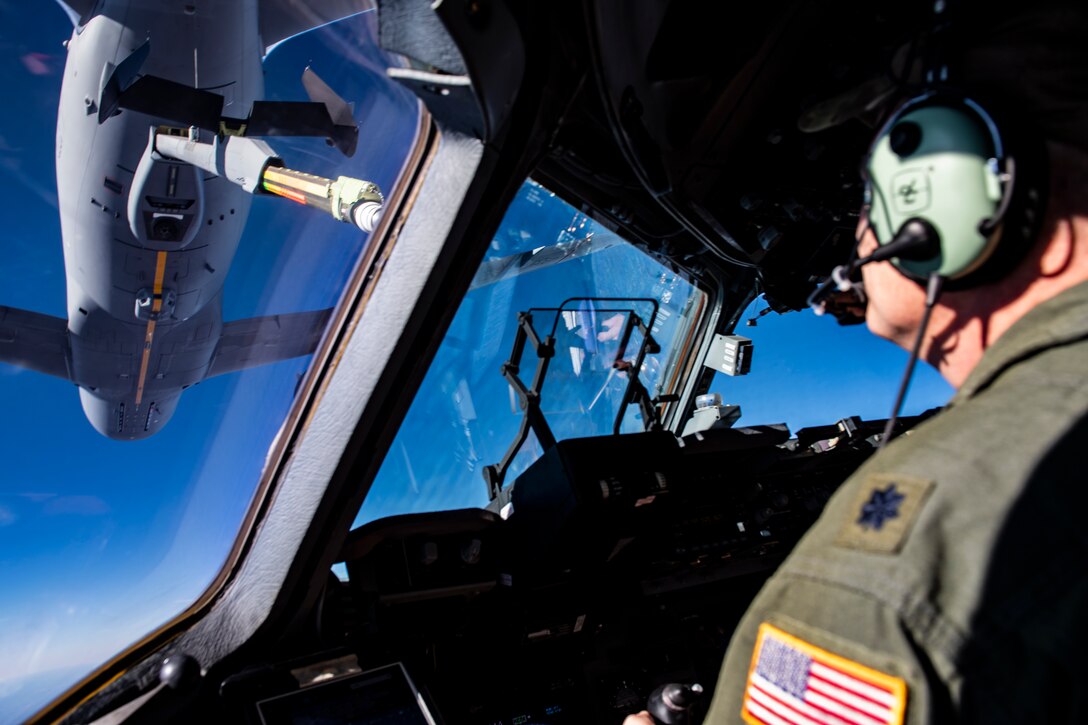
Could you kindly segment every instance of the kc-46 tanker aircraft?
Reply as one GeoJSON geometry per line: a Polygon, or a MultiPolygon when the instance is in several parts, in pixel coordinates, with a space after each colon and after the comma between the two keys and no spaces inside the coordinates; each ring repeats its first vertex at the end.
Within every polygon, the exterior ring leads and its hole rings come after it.
{"type": "Polygon", "coordinates": [[[260,2],[201,4],[75,0],[66,7],[76,29],[69,41],[57,122],[56,166],[67,285],[68,320],[0,306],[0,360],[75,382],[86,416],[98,433],[128,441],[154,435],[170,420],[183,390],[209,377],[311,353],[324,329],[329,309],[223,322],[222,288],[248,217],[252,193],[271,193],[319,207],[336,218],[370,232],[380,211],[381,193],[374,184],[345,177],[331,180],[291,171],[258,136],[321,136],[347,156],[354,154],[358,133],[350,107],[307,67],[301,79],[313,102],[264,102],[263,56],[286,38],[371,7],[366,2],[317,2],[299,13],[292,3],[260,2]]]}

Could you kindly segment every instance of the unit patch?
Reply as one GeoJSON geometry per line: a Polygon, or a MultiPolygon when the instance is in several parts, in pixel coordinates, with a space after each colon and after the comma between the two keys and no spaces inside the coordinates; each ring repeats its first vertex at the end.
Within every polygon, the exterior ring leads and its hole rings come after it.
{"type": "Polygon", "coordinates": [[[747,681],[741,715],[749,725],[902,725],[905,715],[907,687],[903,679],[883,673],[817,647],[765,622],[760,626],[747,681]]]}
{"type": "Polygon", "coordinates": [[[865,479],[849,509],[849,517],[843,524],[834,543],[840,546],[882,553],[896,553],[900,548],[930,492],[934,485],[933,481],[892,474],[874,474],[865,479]]]}

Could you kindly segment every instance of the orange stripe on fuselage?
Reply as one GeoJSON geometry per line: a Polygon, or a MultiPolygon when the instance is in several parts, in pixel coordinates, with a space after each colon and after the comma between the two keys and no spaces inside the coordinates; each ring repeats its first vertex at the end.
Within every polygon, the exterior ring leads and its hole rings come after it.
{"type": "MultiPolygon", "coordinates": [[[[156,320],[149,320],[146,327],[144,345],[136,391],[135,402],[137,407],[141,405],[150,358],[156,324],[156,320]]],[[[161,251],[157,254],[153,291],[152,313],[157,313],[161,311],[163,286],[167,257],[167,252],[161,251]]]]}

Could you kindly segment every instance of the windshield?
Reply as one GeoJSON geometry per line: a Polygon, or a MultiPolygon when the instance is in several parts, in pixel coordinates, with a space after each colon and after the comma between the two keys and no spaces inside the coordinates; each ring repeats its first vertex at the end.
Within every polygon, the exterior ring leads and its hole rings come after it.
{"type": "MultiPolygon", "coordinates": [[[[555,347],[538,390],[547,432],[560,439],[613,433],[643,430],[647,425],[636,404],[629,405],[628,376],[616,363],[623,331],[631,326],[634,332],[619,357],[633,361],[645,342],[633,320],[644,322],[660,351],[643,357],[638,378],[652,398],[672,392],[676,361],[692,353],[682,342],[706,306],[706,294],[531,180],[526,182],[511,204],[355,520],[355,527],[389,515],[485,506],[491,499],[485,469],[508,463],[503,482],[508,484],[544,451],[535,429],[529,425],[524,445],[513,446],[526,419],[526,404],[517,387],[531,388],[542,359],[536,348],[551,335],[555,347]],[[513,380],[502,366],[509,361],[518,366],[513,380]],[[516,351],[519,329],[525,349],[516,351]]],[[[862,325],[845,327],[807,312],[762,315],[768,304],[759,297],[741,314],[735,333],[750,338],[755,346],[750,374],[734,377],[716,373],[709,389],[742,409],[737,426],[786,423],[793,432],[855,415],[868,420],[887,418],[906,360],[906,352],[869,334],[862,325]]],[[[953,390],[928,366],[917,366],[903,413],[910,416],[944,404],[953,390]]]]}
{"type": "MultiPolygon", "coordinates": [[[[680,276],[531,180],[526,182],[511,204],[470,287],[459,308],[356,519],[355,526],[393,514],[485,506],[490,500],[483,469],[500,463],[511,450],[527,412],[517,384],[502,372],[507,360],[518,366],[516,378],[530,388],[541,360],[531,336],[554,339],[554,355],[538,388],[543,419],[556,439],[611,434],[618,420],[620,432],[642,431],[648,423],[638,404],[626,405],[633,371],[651,399],[671,392],[676,362],[685,357],[687,334],[706,307],[706,295],[680,276]],[[519,356],[514,347],[519,333],[532,329],[519,356]]],[[[505,480],[512,480],[544,451],[536,433],[531,433],[511,457],[505,480]]]]}
{"type": "MultiPolygon", "coordinates": [[[[62,78],[92,75],[97,90],[103,67],[65,68],[66,59],[98,31],[88,26],[77,40],[65,11],[51,2],[7,6],[0,50],[10,101],[0,120],[0,161],[6,177],[0,279],[0,437],[4,458],[0,512],[0,723],[19,722],[113,655],[191,605],[215,578],[231,547],[322,332],[368,242],[360,229],[277,196],[240,196],[222,180],[181,165],[146,194],[134,198],[148,127],[113,141],[112,132],[140,115],[124,108],[98,125],[99,97],[80,99],[72,124],[89,119],[93,143],[68,130],[61,149],[55,146],[62,78]],[[71,180],[56,177],[57,163],[91,177],[101,156],[109,166],[86,193],[57,193],[71,180]],[[194,203],[203,208],[194,239],[175,253],[194,203]],[[147,221],[153,237],[141,243],[128,231],[130,218],[147,221]],[[186,179],[203,188],[202,196],[183,197],[186,179]],[[221,280],[212,286],[188,284],[193,280],[221,280]]],[[[366,12],[285,41],[260,64],[259,39],[238,35],[235,50],[252,48],[255,73],[264,77],[263,100],[307,101],[300,77],[307,66],[353,108],[360,130],[358,150],[350,159],[320,138],[267,138],[287,166],[334,180],[342,175],[373,181],[387,194],[394,186],[417,132],[419,114],[415,96],[385,78],[384,69],[395,61],[377,50],[375,16],[366,12]]],[[[167,25],[152,32],[144,73],[166,73],[156,48],[187,42],[189,24],[202,22],[202,11],[186,9],[167,25]]],[[[237,70],[204,44],[186,51],[186,70],[200,87],[214,86],[215,73],[237,70]]]]}
{"type": "MultiPolygon", "coordinates": [[[[830,316],[819,317],[809,310],[779,314],[771,312],[765,299],[757,298],[740,317],[735,333],[753,341],[751,373],[736,378],[716,372],[710,390],[719,393],[724,404],[739,405],[742,412],[736,426],[786,423],[793,433],[807,426],[827,425],[855,415],[867,421],[888,418],[908,359],[907,351],[870,333],[863,324],[841,326],[830,316]]],[[[930,365],[919,364],[915,367],[902,415],[916,415],[945,404],[954,391],[930,365]]]]}

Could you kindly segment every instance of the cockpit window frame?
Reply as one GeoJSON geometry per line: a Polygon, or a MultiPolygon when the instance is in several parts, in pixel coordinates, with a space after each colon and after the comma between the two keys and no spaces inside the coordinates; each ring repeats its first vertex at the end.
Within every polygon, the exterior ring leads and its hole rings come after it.
{"type": "Polygon", "coordinates": [[[171,649],[185,630],[210,613],[221,600],[253,545],[255,537],[271,508],[296,448],[306,436],[342,357],[342,346],[352,335],[381,276],[381,271],[397,243],[405,220],[418,199],[421,181],[438,150],[440,132],[426,107],[420,103],[417,107],[417,133],[394,187],[387,196],[382,218],[370,237],[370,242],[357,262],[304,377],[300,381],[294,401],[270,448],[256,489],[227,558],[208,587],[190,606],[103,663],[29,719],[28,723],[83,721],[83,712],[98,697],[111,702],[117,694],[121,700],[129,699],[119,691],[122,683],[131,687],[131,680],[147,680],[147,657],[164,648],[171,649]]]}

